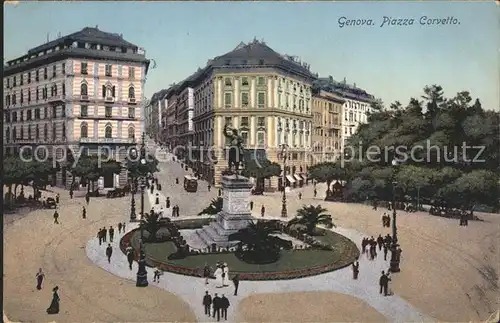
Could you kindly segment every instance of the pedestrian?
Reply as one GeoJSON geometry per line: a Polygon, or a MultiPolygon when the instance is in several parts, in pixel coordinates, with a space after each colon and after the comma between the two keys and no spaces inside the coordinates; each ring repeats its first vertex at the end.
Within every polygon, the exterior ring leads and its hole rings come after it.
{"type": "Polygon", "coordinates": [[[37,283],[37,287],[36,285],[37,290],[41,290],[42,288],[42,283],[45,276],[42,270],[42,268],[39,268],[39,270],[36,275],[37,283]]]}
{"type": "Polygon", "coordinates": [[[170,199],[168,196],[166,199],[166,208],[170,208],[170,203],[171,205],[170,199]]]}
{"type": "Polygon", "coordinates": [[[386,214],[385,212],[383,213],[381,218],[383,227],[386,227],[387,225],[386,218],[386,214]]]}
{"type": "Polygon", "coordinates": [[[59,215],[56,209],[53,216],[54,218],[54,222],[55,224],[59,224],[58,219],[59,215]]]}
{"type": "Polygon", "coordinates": [[[317,198],[317,191],[315,187],[313,193],[315,198],[316,196],[317,198]]]}
{"type": "Polygon", "coordinates": [[[389,249],[392,243],[392,237],[388,234],[387,234],[384,240],[387,245],[389,249]]]}
{"type": "Polygon", "coordinates": [[[99,229],[97,236],[99,240],[99,245],[102,245],[103,235],[102,229],[99,229]]]}
{"type": "Polygon", "coordinates": [[[129,265],[129,269],[132,270],[132,266],[135,256],[134,258],[134,253],[132,248],[130,247],[126,248],[128,249],[127,254],[127,258],[129,265]]]}
{"type": "Polygon", "coordinates": [[[153,283],[154,282],[158,282],[159,284],[160,278],[161,274],[162,276],[162,271],[161,271],[157,268],[155,268],[154,275],[153,283]]]}
{"type": "Polygon", "coordinates": [[[56,203],[59,204],[60,200],[60,195],[58,194],[60,193],[56,194],[56,198],[54,199],[56,199],[56,203]]]}
{"type": "Polygon", "coordinates": [[[224,320],[227,320],[227,310],[230,305],[228,298],[227,299],[223,293],[222,296],[220,300],[221,315],[224,320]]]}
{"type": "Polygon", "coordinates": [[[236,274],[233,278],[233,283],[235,288],[234,291],[234,296],[237,296],[239,284],[239,274],[236,274]]]}
{"type": "Polygon", "coordinates": [[[82,206],[82,218],[85,219],[86,219],[86,211],[85,206],[82,206]]]}
{"type": "Polygon", "coordinates": [[[113,242],[114,232],[114,228],[111,226],[110,225],[109,232],[110,242],[113,242]]]}
{"type": "Polygon", "coordinates": [[[299,191],[298,196],[299,200],[303,199],[302,198],[302,193],[300,192],[299,191]]]}
{"type": "Polygon", "coordinates": [[[385,242],[383,245],[384,255],[384,261],[388,260],[387,259],[388,250],[388,246],[385,242]]]}
{"type": "Polygon", "coordinates": [[[217,293],[215,293],[213,298],[212,301],[212,305],[213,309],[212,312],[212,316],[214,319],[217,315],[217,321],[220,321],[220,302],[221,298],[219,297],[217,293]]]}
{"type": "Polygon", "coordinates": [[[203,270],[203,276],[205,279],[205,285],[208,285],[211,272],[210,268],[206,262],[203,270]]]}
{"type": "Polygon", "coordinates": [[[90,194],[88,191],[85,196],[86,203],[88,206],[90,199],[90,194]]]}
{"type": "Polygon", "coordinates": [[[58,286],[55,286],[53,289],[53,297],[50,305],[48,309],[46,310],[47,314],[58,314],[59,312],[59,305],[60,299],[57,292],[58,290],[58,286]]]}
{"type": "Polygon", "coordinates": [[[123,222],[122,227],[122,232],[125,233],[125,230],[126,224],[127,223],[123,222]]]}
{"type": "Polygon", "coordinates": [[[262,205],[261,210],[261,217],[264,217],[265,213],[265,207],[266,206],[262,205]]]}
{"type": "Polygon", "coordinates": [[[365,251],[367,244],[367,240],[364,236],[361,243],[362,250],[362,254],[364,254],[366,250],[365,251]]]}
{"type": "Polygon", "coordinates": [[[359,271],[359,263],[357,259],[356,260],[352,265],[353,275],[353,279],[356,280],[358,279],[359,271]]]}
{"type": "Polygon", "coordinates": [[[107,242],[107,230],[104,226],[102,230],[103,238],[103,242],[107,242]]]}
{"type": "Polygon", "coordinates": [[[175,183],[178,184],[179,184],[179,178],[176,178],[175,183]]]}
{"type": "Polygon", "coordinates": [[[382,248],[382,246],[384,242],[384,240],[381,235],[380,233],[377,239],[377,243],[379,247],[379,252],[382,248]]]}
{"type": "Polygon", "coordinates": [[[210,317],[210,308],[212,304],[212,298],[208,291],[206,291],[205,295],[204,295],[202,303],[204,307],[205,312],[205,316],[206,315],[210,317]]]}
{"type": "Polygon", "coordinates": [[[379,288],[379,293],[382,294],[383,292],[384,296],[388,296],[388,283],[391,279],[388,276],[383,270],[380,278],[379,281],[380,290],[379,288]]]}
{"type": "Polygon", "coordinates": [[[106,249],[106,254],[108,261],[109,264],[110,262],[110,261],[112,254],[112,250],[113,252],[111,244],[108,244],[108,247],[106,249]]]}
{"type": "Polygon", "coordinates": [[[73,199],[73,193],[74,195],[73,188],[71,188],[69,192],[70,198],[71,199],[73,199]]]}
{"type": "Polygon", "coordinates": [[[210,183],[207,185],[208,191],[209,193],[211,189],[211,184],[210,183]]]}
{"type": "Polygon", "coordinates": [[[122,224],[120,221],[118,224],[118,233],[121,233],[122,228],[122,224]]]}
{"type": "Polygon", "coordinates": [[[391,225],[391,219],[389,215],[387,213],[386,218],[386,227],[390,227],[391,225]]]}
{"type": "Polygon", "coordinates": [[[159,193],[156,193],[155,201],[155,205],[159,205],[160,201],[159,197],[159,193]]]}
{"type": "Polygon", "coordinates": [[[252,201],[250,201],[250,210],[254,210],[253,209],[254,202],[252,201]]]}
{"type": "Polygon", "coordinates": [[[176,207],[176,217],[179,217],[180,215],[180,209],[178,205],[174,206],[176,207]]]}

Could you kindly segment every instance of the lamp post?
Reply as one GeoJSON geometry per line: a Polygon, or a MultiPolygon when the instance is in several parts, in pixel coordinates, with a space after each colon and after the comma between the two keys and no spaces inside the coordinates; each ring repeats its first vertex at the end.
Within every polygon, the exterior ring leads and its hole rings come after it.
{"type": "Polygon", "coordinates": [[[145,253],[144,248],[144,244],[142,243],[143,233],[143,221],[141,221],[141,239],[140,254],[140,258],[138,262],[138,271],[136,277],[136,287],[147,287],[148,285],[147,275],[145,253]]]}
{"type": "Polygon", "coordinates": [[[135,199],[134,188],[132,188],[131,191],[131,205],[130,218],[130,222],[135,222],[137,217],[136,216],[135,203],[135,199]]]}
{"type": "MultiPolygon", "coordinates": [[[[396,209],[396,193],[395,189],[396,189],[397,182],[393,181],[392,184],[392,207],[393,211],[392,216],[392,243],[391,248],[390,271],[393,272],[400,272],[400,253],[398,247],[399,247],[397,235],[397,229],[396,220],[397,216],[396,209]]],[[[392,166],[395,167],[398,165],[396,160],[392,160],[392,166]]]]}
{"type": "Polygon", "coordinates": [[[144,214],[144,191],[146,186],[145,184],[145,180],[146,179],[142,178],[140,188],[141,186],[141,219],[143,218],[144,214]]]}
{"type": "Polygon", "coordinates": [[[286,194],[286,163],[288,156],[287,149],[287,145],[283,143],[282,147],[282,151],[281,151],[283,159],[283,179],[282,184],[283,182],[283,187],[282,204],[281,217],[286,218],[287,216],[286,194]]]}

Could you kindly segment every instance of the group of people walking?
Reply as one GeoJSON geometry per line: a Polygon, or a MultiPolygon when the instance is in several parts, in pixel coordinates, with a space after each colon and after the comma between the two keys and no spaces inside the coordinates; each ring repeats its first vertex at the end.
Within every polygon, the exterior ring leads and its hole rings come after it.
{"type": "Polygon", "coordinates": [[[218,322],[222,318],[227,321],[227,311],[230,305],[229,299],[223,294],[220,298],[217,293],[215,293],[213,299],[207,290],[204,296],[202,303],[204,307],[206,316],[214,318],[216,317],[218,322]]]}

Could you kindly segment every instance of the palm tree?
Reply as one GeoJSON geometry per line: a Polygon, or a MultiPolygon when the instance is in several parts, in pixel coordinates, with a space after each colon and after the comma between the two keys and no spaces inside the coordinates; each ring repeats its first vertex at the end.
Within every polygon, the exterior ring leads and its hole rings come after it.
{"type": "Polygon", "coordinates": [[[315,206],[311,205],[307,206],[304,205],[302,208],[297,211],[297,216],[288,222],[288,226],[299,225],[303,225],[309,235],[314,235],[316,230],[316,226],[320,224],[326,225],[328,227],[335,227],[330,214],[323,213],[328,211],[320,205],[315,206]]]}
{"type": "Polygon", "coordinates": [[[206,214],[211,215],[215,215],[222,211],[223,203],[223,199],[222,197],[219,197],[212,199],[211,203],[204,209],[199,213],[197,214],[200,215],[206,214]]]}
{"type": "Polygon", "coordinates": [[[152,212],[148,213],[150,214],[144,214],[141,223],[141,229],[145,230],[150,233],[149,234],[149,240],[153,242],[156,240],[156,235],[161,226],[160,225],[160,213],[152,212]]]}
{"type": "Polygon", "coordinates": [[[237,256],[242,256],[243,260],[252,263],[268,263],[276,261],[279,257],[281,247],[289,249],[291,246],[291,242],[272,235],[280,233],[277,227],[268,222],[262,221],[257,221],[256,223],[252,222],[245,228],[229,236],[229,241],[240,241],[240,247],[238,250],[237,256]],[[246,246],[246,250],[243,251],[243,246],[246,246]]]}

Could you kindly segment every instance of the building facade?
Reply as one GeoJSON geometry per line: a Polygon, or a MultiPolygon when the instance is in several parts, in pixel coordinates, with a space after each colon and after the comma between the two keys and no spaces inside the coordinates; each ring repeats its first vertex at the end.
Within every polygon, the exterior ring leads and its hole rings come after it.
{"type": "MultiPolygon", "coordinates": [[[[207,65],[173,88],[168,98],[169,104],[175,97],[175,103],[167,106],[167,115],[175,115],[172,133],[169,137],[170,147],[192,143],[192,149],[177,149],[176,154],[181,158],[186,158],[186,162],[196,171],[211,181],[216,186],[220,185],[222,171],[227,168],[229,141],[223,133],[225,124],[238,129],[243,138],[248,158],[265,159],[283,164],[282,147],[286,145],[289,157],[285,182],[287,186],[301,185],[305,181],[304,177],[312,160],[308,155],[311,147],[312,119],[312,86],[315,76],[311,73],[307,64],[301,63],[295,58],[277,53],[262,42],[255,40],[247,44],[241,43],[232,51],[208,61],[207,65]],[[188,158],[187,150],[191,151],[192,157],[188,158]]],[[[272,190],[282,185],[283,178],[274,177],[267,181],[265,185],[267,189],[272,190]]],[[[167,116],[166,127],[170,126],[171,119],[167,116]]]]}
{"type": "Polygon", "coordinates": [[[312,142],[312,150],[313,164],[324,162],[333,162],[341,156],[342,148],[342,131],[341,133],[342,107],[345,101],[338,93],[316,88],[313,91],[313,119],[312,142]]]}
{"type": "MultiPolygon", "coordinates": [[[[142,101],[146,75],[149,63],[143,50],[123,39],[121,35],[104,32],[94,28],[85,28],[80,31],[57,39],[29,50],[27,54],[8,62],[4,69],[4,150],[5,154],[18,153],[21,146],[37,147],[42,146],[47,148],[36,150],[61,160],[61,169],[53,179],[53,184],[67,187],[73,180],[69,171],[70,166],[62,159],[69,149],[84,154],[93,154],[98,152],[100,146],[102,151],[122,161],[126,155],[126,149],[134,144],[144,130],[144,112],[142,101]]],[[[124,185],[127,179],[126,170],[119,175],[103,178],[99,181],[105,188],[124,185]]]]}

